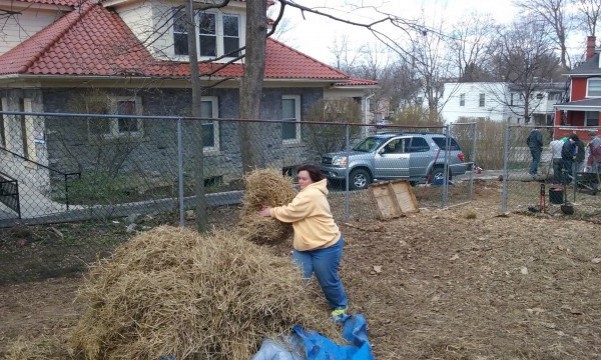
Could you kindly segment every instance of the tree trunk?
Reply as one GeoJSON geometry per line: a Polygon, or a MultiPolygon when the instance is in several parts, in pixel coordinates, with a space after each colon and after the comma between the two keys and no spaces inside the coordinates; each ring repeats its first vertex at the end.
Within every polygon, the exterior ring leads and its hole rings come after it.
{"type": "Polygon", "coordinates": [[[192,153],[193,171],[195,181],[196,209],[196,221],[198,232],[204,232],[208,230],[207,211],[207,206],[205,197],[203,156],[203,143],[202,124],[200,120],[195,120],[201,118],[201,100],[202,88],[199,71],[195,33],[195,25],[193,5],[193,0],[187,0],[185,8],[187,23],[189,62],[191,74],[190,78],[192,87],[192,117],[196,119],[187,123],[188,133],[194,135],[191,148],[192,153]]]}
{"type": "MultiPolygon", "coordinates": [[[[247,0],[247,7],[245,70],[240,89],[240,118],[244,120],[253,120],[260,119],[260,110],[265,64],[266,38],[267,28],[266,7],[266,0],[247,0]]],[[[238,127],[243,169],[245,173],[257,167],[264,167],[265,163],[262,148],[263,141],[258,138],[261,133],[261,129],[265,124],[249,122],[241,122],[238,127]]]]}

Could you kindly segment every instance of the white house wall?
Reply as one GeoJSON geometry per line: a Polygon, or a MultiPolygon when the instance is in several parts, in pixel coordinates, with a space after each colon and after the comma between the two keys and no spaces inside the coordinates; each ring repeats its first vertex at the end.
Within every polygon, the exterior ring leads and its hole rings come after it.
{"type": "Polygon", "coordinates": [[[0,55],[15,47],[52,23],[63,15],[63,13],[58,11],[33,9],[30,11],[22,11],[20,14],[2,19],[2,31],[0,31],[0,55]]]}
{"type": "Polygon", "coordinates": [[[154,29],[152,10],[152,3],[148,2],[141,2],[143,3],[126,4],[128,5],[119,7],[115,10],[141,43],[146,44],[148,49],[154,54],[155,46],[148,46],[148,44],[156,44],[153,42],[157,36],[154,29]]]}
{"type": "Polygon", "coordinates": [[[446,83],[444,86],[444,95],[441,102],[442,106],[441,114],[447,123],[453,123],[462,118],[488,118],[495,121],[504,121],[511,115],[504,103],[508,92],[507,87],[501,83],[446,83]],[[485,107],[479,107],[480,96],[481,92],[485,94],[485,107]],[[460,107],[460,94],[465,94],[465,105],[460,107]]]}

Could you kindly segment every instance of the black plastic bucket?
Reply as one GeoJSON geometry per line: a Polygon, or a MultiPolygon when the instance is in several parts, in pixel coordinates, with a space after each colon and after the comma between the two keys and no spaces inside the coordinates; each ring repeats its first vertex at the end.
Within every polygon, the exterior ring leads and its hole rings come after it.
{"type": "Polygon", "coordinates": [[[549,191],[549,197],[550,203],[555,204],[563,204],[564,202],[564,190],[560,188],[550,188],[549,191]]]}

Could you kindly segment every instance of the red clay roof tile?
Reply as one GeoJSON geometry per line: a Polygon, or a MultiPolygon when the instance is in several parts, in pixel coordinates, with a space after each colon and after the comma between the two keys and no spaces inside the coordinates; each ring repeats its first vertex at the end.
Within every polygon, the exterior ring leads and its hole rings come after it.
{"type": "Polygon", "coordinates": [[[71,6],[78,6],[82,4],[84,0],[12,0],[19,3],[38,4],[56,5],[71,6]]]}
{"type": "MultiPolygon", "coordinates": [[[[186,62],[163,61],[154,59],[117,14],[99,5],[84,5],[55,22],[0,57],[0,74],[65,75],[113,76],[185,77],[190,75],[189,66],[186,62]]],[[[319,79],[340,82],[349,79],[347,75],[291,48],[273,39],[267,39],[265,79],[293,79],[302,80],[319,79]]],[[[244,70],[242,64],[231,64],[218,71],[219,64],[201,64],[201,74],[213,73],[217,77],[241,77],[244,70]]]]}

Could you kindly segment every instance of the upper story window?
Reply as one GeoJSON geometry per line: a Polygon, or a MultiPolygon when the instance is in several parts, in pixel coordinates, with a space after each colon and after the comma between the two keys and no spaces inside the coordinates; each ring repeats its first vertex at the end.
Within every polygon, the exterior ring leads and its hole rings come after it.
{"type": "Polygon", "coordinates": [[[480,93],[479,96],[479,107],[484,107],[485,105],[485,95],[484,93],[480,93]]]}
{"type": "MultiPolygon", "coordinates": [[[[228,57],[235,57],[239,55],[239,51],[237,51],[241,46],[240,40],[241,36],[240,33],[241,23],[239,15],[222,13],[223,12],[197,12],[195,16],[195,28],[199,54],[202,57],[214,57],[226,55],[228,57]]],[[[180,9],[174,9],[174,23],[173,27],[174,55],[188,55],[189,51],[188,46],[188,36],[186,24],[186,19],[184,11],[180,9]]]]}
{"type": "Polygon", "coordinates": [[[515,96],[516,94],[512,92],[511,94],[510,92],[510,106],[514,106],[515,104],[516,96],[515,96]]]}
{"type": "Polygon", "coordinates": [[[465,106],[465,93],[461,93],[459,97],[459,106],[465,106]]]}
{"type": "Polygon", "coordinates": [[[586,97],[601,97],[601,78],[589,78],[587,82],[587,93],[586,97]]]}

